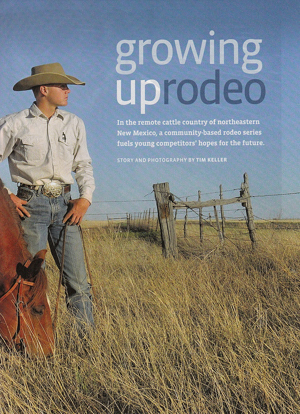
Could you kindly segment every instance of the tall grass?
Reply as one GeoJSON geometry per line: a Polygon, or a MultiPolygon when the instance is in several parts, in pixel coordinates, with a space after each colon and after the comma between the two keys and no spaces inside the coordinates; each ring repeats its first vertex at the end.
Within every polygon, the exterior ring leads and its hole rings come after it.
{"type": "MultiPolygon", "coordinates": [[[[177,260],[163,259],[160,245],[127,234],[108,232],[102,228],[85,231],[85,238],[95,291],[95,313],[96,329],[85,342],[80,341],[73,328],[74,322],[66,310],[62,296],[59,311],[56,354],[53,358],[45,360],[28,359],[2,349],[0,353],[1,363],[0,414],[73,413],[192,414],[221,413],[300,413],[300,341],[299,304],[300,238],[296,232],[263,230],[259,235],[259,246],[254,252],[249,244],[227,243],[221,248],[208,249],[206,254],[195,254],[195,245],[181,242],[186,253],[177,260]]],[[[51,299],[54,304],[58,276],[51,258],[47,265],[51,299]]]]}

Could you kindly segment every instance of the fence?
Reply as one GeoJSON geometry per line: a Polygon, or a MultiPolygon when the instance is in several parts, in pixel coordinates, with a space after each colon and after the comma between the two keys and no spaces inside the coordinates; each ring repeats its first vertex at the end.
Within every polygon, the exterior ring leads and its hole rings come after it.
{"type": "Polygon", "coordinates": [[[126,218],[127,227],[127,231],[134,230],[142,230],[140,229],[147,231],[157,231],[158,229],[158,221],[154,209],[148,209],[150,210],[146,210],[142,213],[133,214],[127,213],[126,218]]]}
{"type": "Polygon", "coordinates": [[[215,219],[220,239],[223,242],[224,234],[225,220],[224,215],[223,206],[236,203],[242,204],[246,211],[246,221],[251,242],[254,248],[256,243],[254,217],[251,202],[248,177],[247,172],[244,175],[244,181],[241,185],[240,196],[228,199],[223,198],[222,186],[220,186],[220,198],[206,201],[201,201],[201,191],[198,192],[198,201],[176,201],[176,197],[170,192],[169,183],[164,183],[154,184],[153,187],[156,201],[162,241],[162,248],[164,256],[177,258],[178,254],[175,224],[174,210],[185,209],[199,210],[200,243],[203,239],[203,230],[202,209],[206,207],[213,207],[215,219]],[[217,206],[220,206],[221,212],[222,225],[220,226],[217,210],[217,206]]]}
{"type": "Polygon", "coordinates": [[[140,231],[142,230],[147,232],[156,231],[158,230],[159,223],[158,223],[156,210],[152,209],[149,209],[142,212],[127,213],[121,217],[116,217],[112,215],[107,214],[107,222],[108,228],[116,232],[127,231],[127,232],[132,231],[140,231]]]}
{"type": "MultiPolygon", "coordinates": [[[[214,238],[218,237],[221,242],[225,239],[235,244],[235,234],[232,238],[231,228],[238,227],[246,230],[239,231],[238,240],[243,242],[250,234],[251,245],[256,246],[256,229],[292,230],[300,233],[300,224],[299,219],[283,219],[279,216],[272,219],[261,218],[253,215],[251,200],[260,197],[299,196],[300,192],[296,192],[256,195],[250,195],[248,177],[245,172],[243,182],[240,188],[226,189],[224,193],[239,191],[239,197],[224,199],[221,185],[218,191],[212,192],[220,198],[207,201],[202,201],[201,197],[210,193],[201,194],[198,190],[198,200],[190,202],[188,199],[197,197],[197,192],[189,196],[179,198],[170,192],[168,183],[152,185],[163,187],[156,192],[162,197],[162,209],[148,208],[142,212],[130,213],[110,213],[86,214],[90,216],[106,216],[109,229],[114,233],[134,231],[143,231],[143,237],[149,237],[149,240],[158,240],[158,231],[160,224],[164,225],[165,220],[167,228],[160,228],[164,256],[177,256],[177,238],[179,243],[179,247],[184,249],[192,244],[181,241],[182,231],[177,222],[178,235],[176,238],[175,228],[176,220],[182,223],[181,219],[184,215],[183,228],[184,238],[200,239],[201,252],[204,247],[203,241],[204,233],[206,233],[210,245],[214,243],[214,238]],[[168,214],[173,221],[173,229],[165,218],[168,214]],[[240,203],[241,207],[230,207],[225,208],[226,204],[233,204],[240,203]],[[217,207],[220,207],[220,220],[217,211],[217,207]],[[225,238],[225,213],[227,230],[225,238]],[[173,244],[167,239],[173,236],[173,244]],[[241,220],[246,226],[240,227],[241,220]],[[243,215],[237,215],[241,210],[243,215]],[[214,234],[207,229],[213,229],[214,234]],[[233,211],[235,216],[230,217],[233,211]],[[256,221],[254,226],[254,216],[256,221]]],[[[155,203],[159,200],[135,200],[105,201],[105,203],[130,203],[141,201],[155,203]]],[[[98,223],[105,223],[103,220],[98,223]]]]}

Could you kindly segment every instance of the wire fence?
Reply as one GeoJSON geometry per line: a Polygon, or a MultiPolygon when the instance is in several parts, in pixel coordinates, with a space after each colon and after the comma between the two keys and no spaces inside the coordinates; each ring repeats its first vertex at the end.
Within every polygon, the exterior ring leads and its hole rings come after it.
{"type": "MultiPolygon", "coordinates": [[[[118,200],[96,201],[92,204],[105,203],[122,203],[129,205],[138,202],[142,202],[153,203],[154,207],[148,208],[139,212],[123,212],[95,213],[87,214],[89,220],[99,220],[105,222],[108,228],[112,231],[117,233],[122,232],[142,232],[152,238],[155,232],[158,237],[160,229],[157,210],[155,204],[154,196],[152,200],[147,199],[135,200],[118,200]]],[[[246,223],[247,219],[243,206],[235,208],[229,205],[223,208],[223,213],[225,217],[225,229],[224,240],[234,244],[244,242],[249,244],[249,237],[246,223]]],[[[179,244],[195,241],[199,242],[199,209],[193,209],[187,208],[174,211],[175,218],[177,237],[179,244]]],[[[300,220],[268,219],[254,215],[255,221],[255,229],[258,230],[270,229],[275,230],[292,230],[296,232],[300,232],[300,220]]],[[[208,207],[201,210],[201,216],[204,227],[206,242],[211,244],[211,246],[218,245],[220,241],[216,224],[215,213],[212,207],[208,207]]],[[[300,192],[290,192],[288,193],[282,193],[258,195],[250,195],[251,199],[267,197],[290,196],[299,195],[300,192]]],[[[195,199],[196,195],[188,195],[179,197],[175,196],[178,200],[186,200],[195,199]]],[[[219,192],[207,192],[200,195],[215,195],[219,196],[219,192]]],[[[223,193],[233,192],[241,189],[239,187],[231,190],[223,190],[223,193]]]]}
{"type": "MultiPolygon", "coordinates": [[[[86,214],[87,220],[94,220],[107,221],[107,226],[131,230],[143,229],[145,231],[158,231],[158,214],[155,206],[143,211],[129,213],[127,209],[122,212],[99,213],[95,212],[86,214]]],[[[267,219],[255,215],[256,224],[256,228],[292,229],[296,231],[300,230],[300,225],[298,222],[291,220],[267,219]]],[[[186,210],[176,210],[176,218],[177,222],[184,221],[186,222],[185,236],[179,235],[179,237],[187,237],[187,227],[190,225],[189,233],[191,238],[196,230],[191,230],[191,225],[197,221],[199,217],[199,211],[187,208],[186,210]]],[[[237,223],[246,222],[245,208],[233,208],[229,206],[222,209],[226,218],[226,224],[227,228],[234,227],[237,223]]],[[[92,205],[107,203],[109,204],[128,205],[139,202],[155,205],[154,196],[153,199],[112,200],[104,200],[94,201],[92,205]]],[[[202,219],[207,226],[214,228],[214,212],[210,207],[202,210],[202,219]]],[[[270,194],[263,194],[251,195],[250,198],[254,199],[256,198],[300,195],[300,192],[294,192],[270,194]]],[[[179,200],[187,200],[196,198],[195,194],[180,196],[174,196],[179,200]]],[[[216,191],[212,192],[201,193],[201,195],[214,195],[219,196],[219,192],[216,191]]],[[[241,190],[239,187],[238,188],[223,190],[223,193],[227,193],[241,190]]],[[[153,193],[152,191],[147,197],[153,193]]]]}
{"type": "MultiPolygon", "coordinates": [[[[123,220],[127,219],[127,215],[130,214],[136,216],[143,213],[141,211],[135,212],[129,212],[130,208],[125,210],[121,212],[97,212],[87,213],[86,216],[90,220],[98,217],[99,220],[106,220],[108,216],[112,220],[123,220]]],[[[155,206],[155,200],[153,196],[153,199],[141,199],[119,200],[103,200],[93,201],[93,206],[100,204],[117,204],[119,205],[124,204],[145,203],[155,206]]],[[[244,208],[228,208],[224,207],[224,211],[227,219],[238,220],[244,220],[244,214],[243,216],[244,208]]],[[[286,196],[299,195],[300,191],[298,192],[279,193],[271,194],[265,194],[251,195],[250,199],[271,197],[286,196]]],[[[175,196],[178,200],[182,200],[189,201],[189,199],[193,199],[197,198],[197,195],[193,194],[191,195],[175,196]]],[[[219,196],[219,192],[215,191],[216,192],[211,192],[201,193],[202,196],[209,195],[214,195],[219,196]]],[[[223,190],[223,193],[239,191],[241,188],[231,189],[223,190]]],[[[191,219],[196,218],[198,213],[194,213],[193,217],[193,211],[191,210],[189,214],[191,219]]],[[[273,221],[276,219],[268,219],[257,217],[257,219],[265,221],[273,221]]],[[[177,213],[182,216],[186,213],[182,211],[177,213]]],[[[153,194],[153,190],[150,194],[147,194],[147,196],[153,194]]],[[[209,219],[209,212],[208,217],[209,219]]]]}

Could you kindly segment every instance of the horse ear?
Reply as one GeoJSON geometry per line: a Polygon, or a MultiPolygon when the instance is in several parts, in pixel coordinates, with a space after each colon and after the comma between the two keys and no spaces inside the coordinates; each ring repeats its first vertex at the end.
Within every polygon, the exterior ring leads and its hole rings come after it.
{"type": "Polygon", "coordinates": [[[44,262],[47,250],[44,249],[44,250],[39,251],[34,257],[28,268],[28,274],[32,276],[35,276],[40,270],[43,263],[44,262]]]}
{"type": "Polygon", "coordinates": [[[41,250],[35,255],[33,260],[38,259],[38,258],[43,260],[44,262],[45,258],[47,251],[48,250],[44,249],[42,250],[41,250]]]}
{"type": "Polygon", "coordinates": [[[16,267],[17,274],[18,276],[22,276],[22,278],[27,279],[28,277],[28,269],[23,265],[24,264],[18,263],[16,267]]]}
{"type": "Polygon", "coordinates": [[[47,250],[46,251],[45,249],[40,251],[36,254],[28,267],[20,263],[17,264],[17,274],[22,276],[25,280],[36,275],[40,270],[43,263],[44,262],[47,250]]]}

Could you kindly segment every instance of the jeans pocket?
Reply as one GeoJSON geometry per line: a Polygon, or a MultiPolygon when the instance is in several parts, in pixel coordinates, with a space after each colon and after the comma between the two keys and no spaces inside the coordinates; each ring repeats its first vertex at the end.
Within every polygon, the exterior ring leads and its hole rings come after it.
{"type": "Polygon", "coordinates": [[[71,199],[71,193],[69,192],[63,195],[63,196],[65,204],[68,205],[71,199]]]}
{"type": "Polygon", "coordinates": [[[31,201],[34,197],[35,195],[35,191],[28,188],[20,187],[19,186],[17,193],[17,197],[18,197],[23,200],[27,201],[27,203],[31,201]]]}

